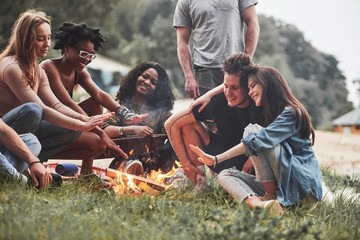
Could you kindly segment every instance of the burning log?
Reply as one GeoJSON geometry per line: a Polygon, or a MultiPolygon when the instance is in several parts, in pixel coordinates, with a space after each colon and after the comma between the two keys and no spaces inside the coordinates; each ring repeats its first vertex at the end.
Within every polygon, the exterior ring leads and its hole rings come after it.
{"type": "Polygon", "coordinates": [[[124,172],[112,169],[110,169],[110,168],[106,170],[106,176],[109,177],[117,179],[121,179],[123,181],[127,181],[125,182],[136,180],[140,182],[141,183],[142,182],[146,184],[152,188],[161,191],[166,190],[166,188],[165,184],[149,179],[124,172]]]}

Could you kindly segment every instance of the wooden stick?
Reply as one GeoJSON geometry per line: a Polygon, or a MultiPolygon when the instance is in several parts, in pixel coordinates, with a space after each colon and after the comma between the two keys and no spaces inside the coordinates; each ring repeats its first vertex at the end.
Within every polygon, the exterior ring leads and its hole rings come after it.
{"type": "Polygon", "coordinates": [[[131,174],[113,169],[108,168],[107,170],[106,168],[106,176],[114,178],[116,178],[119,176],[125,180],[129,181],[127,175],[135,180],[136,180],[147,183],[148,185],[157,190],[165,190],[166,188],[165,184],[160,183],[156,181],[139,176],[131,174]]]}

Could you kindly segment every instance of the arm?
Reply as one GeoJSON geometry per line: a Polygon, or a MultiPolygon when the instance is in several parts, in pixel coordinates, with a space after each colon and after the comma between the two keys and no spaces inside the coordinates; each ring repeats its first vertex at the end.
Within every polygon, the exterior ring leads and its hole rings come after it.
{"type": "Polygon", "coordinates": [[[199,108],[198,112],[201,112],[208,104],[211,100],[212,97],[223,92],[224,86],[223,88],[223,84],[220,85],[210,90],[203,95],[198,98],[194,101],[193,101],[189,107],[188,112],[190,113],[193,109],[196,106],[200,104],[203,105],[199,108]]]}
{"type": "Polygon", "coordinates": [[[102,90],[96,85],[92,79],[90,74],[85,70],[84,70],[80,72],[79,73],[79,84],[96,102],[100,105],[112,112],[116,112],[117,110],[120,106],[120,104],[115,101],[110,95],[102,90]]]}
{"type": "Polygon", "coordinates": [[[120,137],[126,135],[137,135],[142,138],[151,135],[155,134],[154,133],[153,129],[147,126],[120,126],[108,125],[104,130],[107,135],[111,138],[115,138],[120,137]],[[122,129],[122,133],[121,135],[121,130],[119,129],[122,129]]]}
{"type": "MultiPolygon", "coordinates": [[[[56,108],[56,104],[61,104],[56,98],[53,94],[48,84],[43,87],[39,87],[38,92],[38,96],[30,87],[27,82],[23,77],[21,69],[16,67],[12,67],[5,70],[4,76],[7,85],[20,102],[21,103],[33,102],[37,103],[42,107],[43,111],[43,119],[49,122],[62,127],[74,130],[81,130],[88,131],[92,129],[103,121],[111,116],[108,114],[95,116],[84,121],[80,121],[80,120],[69,117],[53,109],[52,107],[56,108]],[[48,100],[46,99],[40,99],[40,96],[45,97],[48,93],[52,100],[48,103],[54,102],[54,106],[49,107],[41,100],[48,100]]],[[[39,78],[40,86],[44,79],[39,78]]],[[[77,115],[82,116],[78,112],[77,115]]],[[[44,72],[42,73],[46,76],[44,72]]]]}
{"type": "Polygon", "coordinates": [[[255,8],[255,4],[242,11],[242,18],[246,24],[247,25],[247,29],[245,41],[245,53],[247,53],[250,57],[252,59],[254,55],[257,45],[260,32],[260,28],[255,8]]]}
{"type": "MultiPolygon", "coordinates": [[[[30,150],[28,147],[16,132],[12,128],[8,126],[0,119],[0,142],[8,151],[12,153],[20,159],[29,164],[40,161],[30,150]]],[[[34,163],[29,167],[30,171],[30,175],[34,182],[36,186],[45,187],[49,186],[52,180],[52,178],[49,173],[41,163],[34,163]]]]}
{"type": "Polygon", "coordinates": [[[66,106],[79,113],[83,115],[88,116],[87,115],[83,109],[75,102],[73,100],[64,85],[61,79],[60,73],[55,64],[52,60],[46,60],[41,63],[41,65],[46,72],[50,86],[51,89],[54,94],[59,101],[66,106]]]}
{"type": "Polygon", "coordinates": [[[266,127],[261,129],[255,134],[251,134],[251,133],[242,140],[247,147],[246,155],[256,155],[258,151],[265,149],[269,149],[273,148],[281,143],[293,135],[296,131],[296,117],[294,113],[291,108],[285,108],[281,114],[270,124],[266,127]]]}
{"type": "Polygon", "coordinates": [[[245,145],[242,141],[241,143],[222,153],[218,155],[214,156],[207,154],[201,150],[201,149],[196,146],[192,145],[189,146],[191,150],[199,156],[198,160],[209,166],[211,166],[237,156],[240,155],[244,154],[246,151],[246,147],[245,145]]]}
{"type": "Polygon", "coordinates": [[[102,90],[95,84],[91,78],[90,74],[86,71],[84,70],[79,73],[79,83],[84,90],[100,105],[112,112],[116,112],[119,116],[119,111],[117,110],[123,111],[120,109],[126,109],[126,113],[122,116],[124,118],[124,122],[127,124],[133,124],[142,122],[148,115],[149,114],[143,114],[139,115],[131,112],[125,106],[121,105],[114,100],[110,95],[102,90]]]}
{"type": "Polygon", "coordinates": [[[190,98],[194,98],[195,99],[199,97],[200,95],[199,87],[197,82],[193,74],[191,66],[191,52],[189,46],[189,42],[191,34],[191,29],[186,27],[177,27],[177,50],[178,58],[184,73],[185,77],[185,90],[190,98]]]}

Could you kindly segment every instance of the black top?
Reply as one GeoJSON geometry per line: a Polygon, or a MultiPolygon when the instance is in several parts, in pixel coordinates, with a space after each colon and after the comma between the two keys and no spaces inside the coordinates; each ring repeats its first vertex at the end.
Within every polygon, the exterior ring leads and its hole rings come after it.
{"type": "MultiPolygon", "coordinates": [[[[211,134],[209,146],[204,151],[212,155],[221,153],[240,143],[246,126],[250,123],[262,125],[263,121],[263,117],[262,108],[256,107],[252,101],[249,106],[244,108],[234,107],[229,107],[225,95],[222,93],[213,97],[208,105],[199,113],[198,110],[200,105],[195,107],[192,111],[197,121],[212,120],[216,123],[217,131],[215,134],[211,134]],[[208,148],[211,144],[211,149],[208,148]]],[[[236,167],[241,170],[242,166],[247,158],[243,156],[242,164],[238,163],[236,167]]],[[[223,170],[217,168],[216,172],[223,170]]],[[[230,167],[227,164],[226,167],[230,167]]],[[[219,168],[223,168],[220,165],[219,168]]]]}

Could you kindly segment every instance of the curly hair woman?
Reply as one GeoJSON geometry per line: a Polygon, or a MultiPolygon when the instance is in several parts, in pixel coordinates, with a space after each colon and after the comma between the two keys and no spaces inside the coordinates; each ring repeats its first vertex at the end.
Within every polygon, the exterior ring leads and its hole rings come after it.
{"type": "Polygon", "coordinates": [[[121,135],[134,134],[143,137],[157,133],[165,133],[164,122],[170,117],[175,98],[171,88],[169,78],[164,68],[157,63],[153,62],[143,62],[134,67],[122,80],[116,98],[119,103],[124,105],[135,113],[139,114],[148,113],[148,117],[142,122],[135,125],[125,126],[124,123],[115,118],[112,118],[104,122],[103,127],[111,138],[119,137],[121,135]],[[114,126],[124,126],[120,128],[114,126]]]}
{"type": "MultiPolygon", "coordinates": [[[[124,122],[113,117],[103,123],[103,127],[106,133],[112,138],[114,138],[125,135],[137,135],[140,137],[152,136],[154,134],[158,134],[165,133],[164,124],[166,120],[170,117],[175,98],[171,88],[169,78],[164,68],[157,63],[153,62],[143,62],[134,67],[122,80],[120,84],[120,88],[117,94],[116,99],[119,103],[124,105],[135,113],[140,114],[147,113],[148,117],[142,122],[135,125],[124,125],[124,122]]],[[[159,158],[152,164],[144,166],[149,169],[157,169],[161,168],[164,172],[171,169],[174,159],[173,151],[168,141],[159,151],[159,158]]],[[[121,158],[112,162],[117,166],[122,162],[121,158]]],[[[125,166],[136,165],[132,160],[125,166]]],[[[145,164],[138,161],[137,164],[139,168],[144,167],[139,165],[145,164]]]]}

